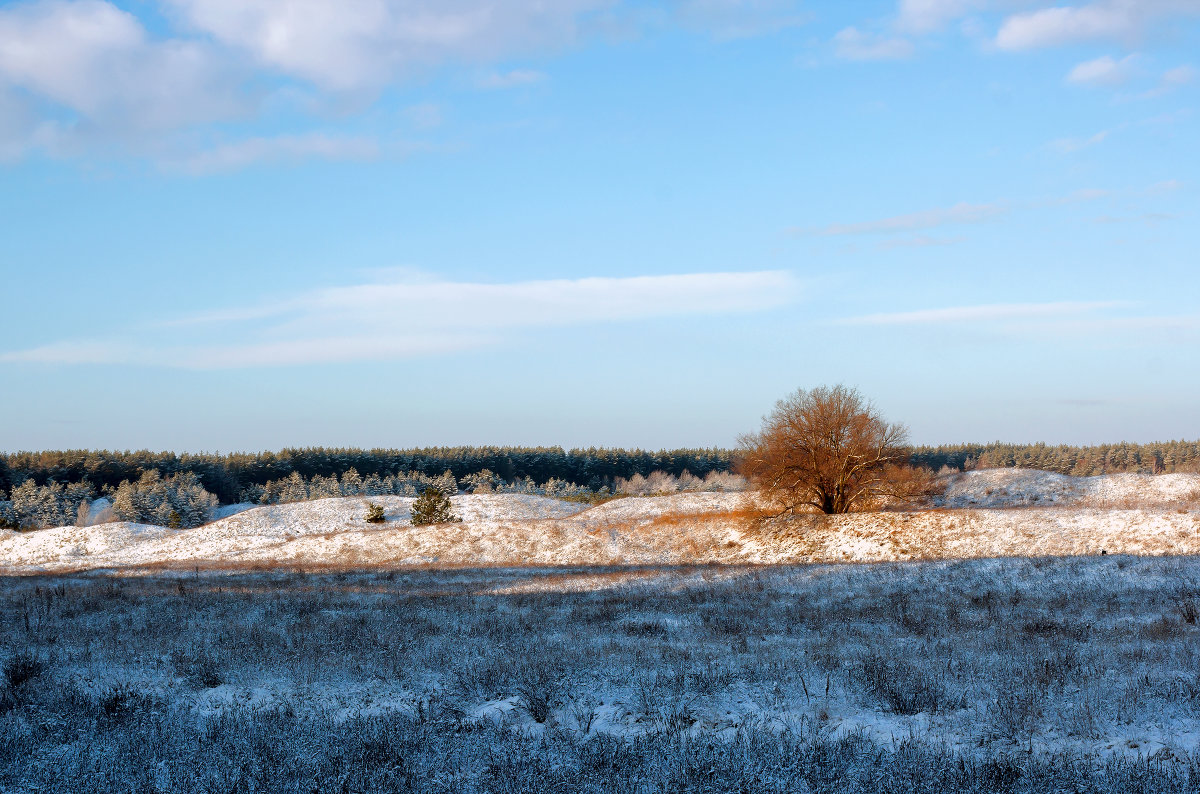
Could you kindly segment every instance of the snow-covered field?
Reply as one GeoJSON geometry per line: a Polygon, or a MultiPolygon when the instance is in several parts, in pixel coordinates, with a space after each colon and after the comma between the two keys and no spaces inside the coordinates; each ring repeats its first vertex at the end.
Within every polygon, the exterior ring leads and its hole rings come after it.
{"type": "Polygon", "coordinates": [[[206,526],[185,530],[121,523],[0,534],[0,791],[388,791],[677,791],[1182,792],[1200,790],[1200,476],[1065,478],[1035,471],[976,471],[953,479],[939,508],[754,523],[746,494],[698,493],[619,499],[594,507],[528,495],[459,495],[452,502],[463,523],[413,528],[408,498],[381,497],[386,523],[366,524],[364,499],[342,498],[278,506],[227,506],[206,526]]]}
{"type": "Polygon", "coordinates": [[[462,524],[413,527],[409,522],[410,497],[372,497],[385,508],[385,524],[366,524],[364,498],[338,498],[271,506],[235,505],[221,508],[217,520],[196,529],[178,530],[120,522],[86,527],[61,527],[28,532],[0,531],[0,573],[64,572],[91,569],[215,568],[228,570],[278,566],[319,568],[668,565],[721,563],[748,564],[1107,554],[1200,554],[1200,475],[1120,475],[1079,479],[1029,470],[998,469],[965,473],[952,479],[937,509],[853,514],[829,518],[814,516],[761,526],[747,520],[748,495],[735,493],[694,493],[619,499],[594,507],[530,495],[467,495],[452,498],[462,524]]]}
{"type": "Polygon", "coordinates": [[[0,591],[0,791],[354,792],[759,792],[1186,792],[1200,782],[1200,562],[1191,557],[1105,557],[854,565],[422,570],[368,572],[12,577],[0,591]]]}

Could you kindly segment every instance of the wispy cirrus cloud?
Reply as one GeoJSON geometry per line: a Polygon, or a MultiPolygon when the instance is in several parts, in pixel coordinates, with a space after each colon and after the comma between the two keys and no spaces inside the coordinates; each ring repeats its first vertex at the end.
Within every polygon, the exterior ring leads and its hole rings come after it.
{"type": "Polygon", "coordinates": [[[1134,74],[1138,56],[1132,54],[1116,60],[1110,55],[1079,63],[1071,69],[1066,78],[1067,83],[1092,86],[1115,86],[1125,84],[1134,74]]]}
{"type": "MultiPolygon", "coordinates": [[[[1116,195],[1113,191],[1094,188],[1077,190],[1065,195],[1020,201],[1002,200],[982,203],[960,202],[953,205],[858,222],[842,222],[810,227],[790,227],[787,232],[794,235],[820,237],[870,235],[898,235],[910,232],[926,231],[948,226],[978,224],[998,219],[1018,210],[1036,210],[1094,201],[1116,195]]],[[[895,247],[937,245],[945,241],[924,235],[917,235],[905,241],[902,237],[891,241],[895,247]]],[[[958,242],[962,238],[953,238],[947,242],[958,242]]]]}
{"type": "Polygon", "coordinates": [[[842,324],[859,325],[924,325],[965,324],[1036,318],[1059,318],[1075,316],[1128,305],[1121,301],[1094,301],[1090,302],[1064,301],[1063,302],[1013,303],[963,306],[892,313],[879,313],[844,319],[842,324]]]}
{"type": "Polygon", "coordinates": [[[789,230],[794,233],[821,236],[831,236],[881,234],[933,229],[947,225],[979,223],[1007,214],[1009,206],[1002,202],[976,204],[961,202],[955,205],[854,223],[835,223],[820,227],[806,229],[795,227],[789,230]]]}
{"type": "Polygon", "coordinates": [[[520,86],[532,85],[543,82],[548,78],[544,72],[528,69],[515,69],[508,71],[493,71],[480,75],[476,80],[476,86],[483,89],[492,90],[514,88],[520,86]]]}
{"type": "Polygon", "coordinates": [[[1065,154],[1072,153],[1095,146],[1105,141],[1112,132],[1108,130],[1102,130],[1094,134],[1084,137],[1066,137],[1053,140],[1048,145],[1050,149],[1065,154]]]}
{"type": "Polygon", "coordinates": [[[880,248],[887,250],[907,248],[925,248],[949,246],[962,242],[965,238],[961,236],[949,237],[934,237],[927,235],[916,235],[911,237],[904,237],[886,240],[879,243],[880,248]]]}
{"type": "Polygon", "coordinates": [[[1128,346],[1194,345],[1200,333],[1200,314],[1129,313],[1139,304],[1118,300],[1100,301],[1056,301],[968,305],[910,311],[869,314],[833,321],[838,325],[889,328],[937,328],[980,329],[992,334],[1046,340],[1065,340],[1094,341],[1104,339],[1104,344],[1128,346]]]}
{"type": "Polygon", "coordinates": [[[316,364],[346,361],[390,359],[474,349],[496,344],[518,329],[632,322],[658,318],[765,311],[794,301],[800,289],[796,279],[785,271],[755,271],[609,278],[605,277],[498,283],[457,282],[411,278],[321,289],[261,304],[203,313],[138,336],[60,341],[0,355],[0,362],[60,364],[125,364],[207,369],[316,364]],[[191,329],[203,330],[202,342],[192,342],[191,329]]]}
{"type": "Polygon", "coordinates": [[[1130,217],[1123,217],[1106,215],[1097,217],[1093,219],[1095,223],[1102,225],[1114,225],[1134,222],[1152,225],[1173,220],[1177,220],[1178,216],[1168,213],[1154,212],[1152,213],[1143,213],[1139,215],[1130,217]]]}
{"type": "Polygon", "coordinates": [[[374,139],[365,137],[339,137],[318,133],[269,137],[254,137],[200,151],[181,157],[164,159],[162,165],[165,170],[201,174],[237,170],[257,163],[296,162],[311,159],[338,160],[372,160],[379,156],[380,147],[374,139]]]}
{"type": "Polygon", "coordinates": [[[1166,95],[1195,81],[1200,74],[1195,67],[1186,64],[1165,70],[1159,78],[1157,85],[1138,95],[1138,99],[1150,99],[1166,95]]]}

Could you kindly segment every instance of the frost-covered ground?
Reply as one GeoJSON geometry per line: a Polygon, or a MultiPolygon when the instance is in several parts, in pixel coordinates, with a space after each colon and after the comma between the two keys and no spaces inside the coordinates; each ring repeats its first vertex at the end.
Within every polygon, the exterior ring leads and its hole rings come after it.
{"type": "Polygon", "coordinates": [[[318,573],[23,576],[0,580],[0,791],[293,792],[297,791],[588,792],[710,791],[933,792],[1185,792],[1200,785],[1200,559],[1109,557],[840,565],[477,569],[318,573]]]}
{"type": "Polygon", "coordinates": [[[469,495],[452,500],[464,523],[416,528],[409,524],[410,497],[371,497],[385,508],[385,524],[367,524],[363,498],[338,498],[263,507],[236,505],[221,508],[216,521],[195,529],[179,530],[125,523],[55,528],[21,533],[0,529],[0,573],[62,572],[93,569],[258,569],[278,566],[309,569],[403,567],[680,565],[685,564],[783,564],[830,561],[890,561],[919,559],[1108,554],[1200,554],[1200,476],[1180,474],[1159,476],[1123,475],[1079,479],[1028,470],[998,469],[965,473],[952,479],[937,509],[867,513],[827,518],[815,516],[761,526],[746,519],[749,495],[736,493],[682,493],[669,496],[621,498],[595,507],[530,495],[469,495]]]}
{"type": "Polygon", "coordinates": [[[620,499],[594,507],[528,495],[461,495],[452,500],[464,523],[416,528],[409,525],[410,498],[379,497],[386,523],[366,524],[364,499],[349,498],[270,506],[228,505],[204,527],[185,530],[121,523],[0,534],[0,794],[19,791],[290,792],[302,791],[601,792],[1195,792],[1200,780],[1200,476],[1068,478],[1037,472],[994,470],[956,476],[939,508],[755,523],[746,495],[710,493],[620,499]]]}

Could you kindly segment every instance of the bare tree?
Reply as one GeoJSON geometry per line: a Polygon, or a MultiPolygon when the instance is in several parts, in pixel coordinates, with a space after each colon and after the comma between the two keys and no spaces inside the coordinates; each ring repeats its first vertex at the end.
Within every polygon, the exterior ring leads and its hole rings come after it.
{"type": "Polygon", "coordinates": [[[928,493],[932,479],[926,471],[911,467],[906,427],[887,423],[857,390],[839,385],[798,391],[779,402],[764,420],[762,431],[741,437],[740,470],[770,503],[779,507],[778,515],[804,512],[812,508],[827,514],[844,513],[863,508],[889,496],[907,501],[928,493]]]}

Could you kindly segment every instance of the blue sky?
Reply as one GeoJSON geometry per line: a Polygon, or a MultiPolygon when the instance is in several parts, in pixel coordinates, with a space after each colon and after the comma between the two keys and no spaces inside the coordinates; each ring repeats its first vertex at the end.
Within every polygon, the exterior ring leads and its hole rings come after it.
{"type": "Polygon", "coordinates": [[[1057,5],[1023,0],[895,0],[847,3],[770,0],[560,0],[284,0],[31,0],[0,4],[0,334],[0,449],[97,447],[226,450],[305,445],[550,444],[660,447],[730,445],[790,390],[840,382],[857,386],[919,443],[1002,440],[1082,443],[1200,437],[1200,116],[1200,1],[1100,0],[1057,5]]]}

